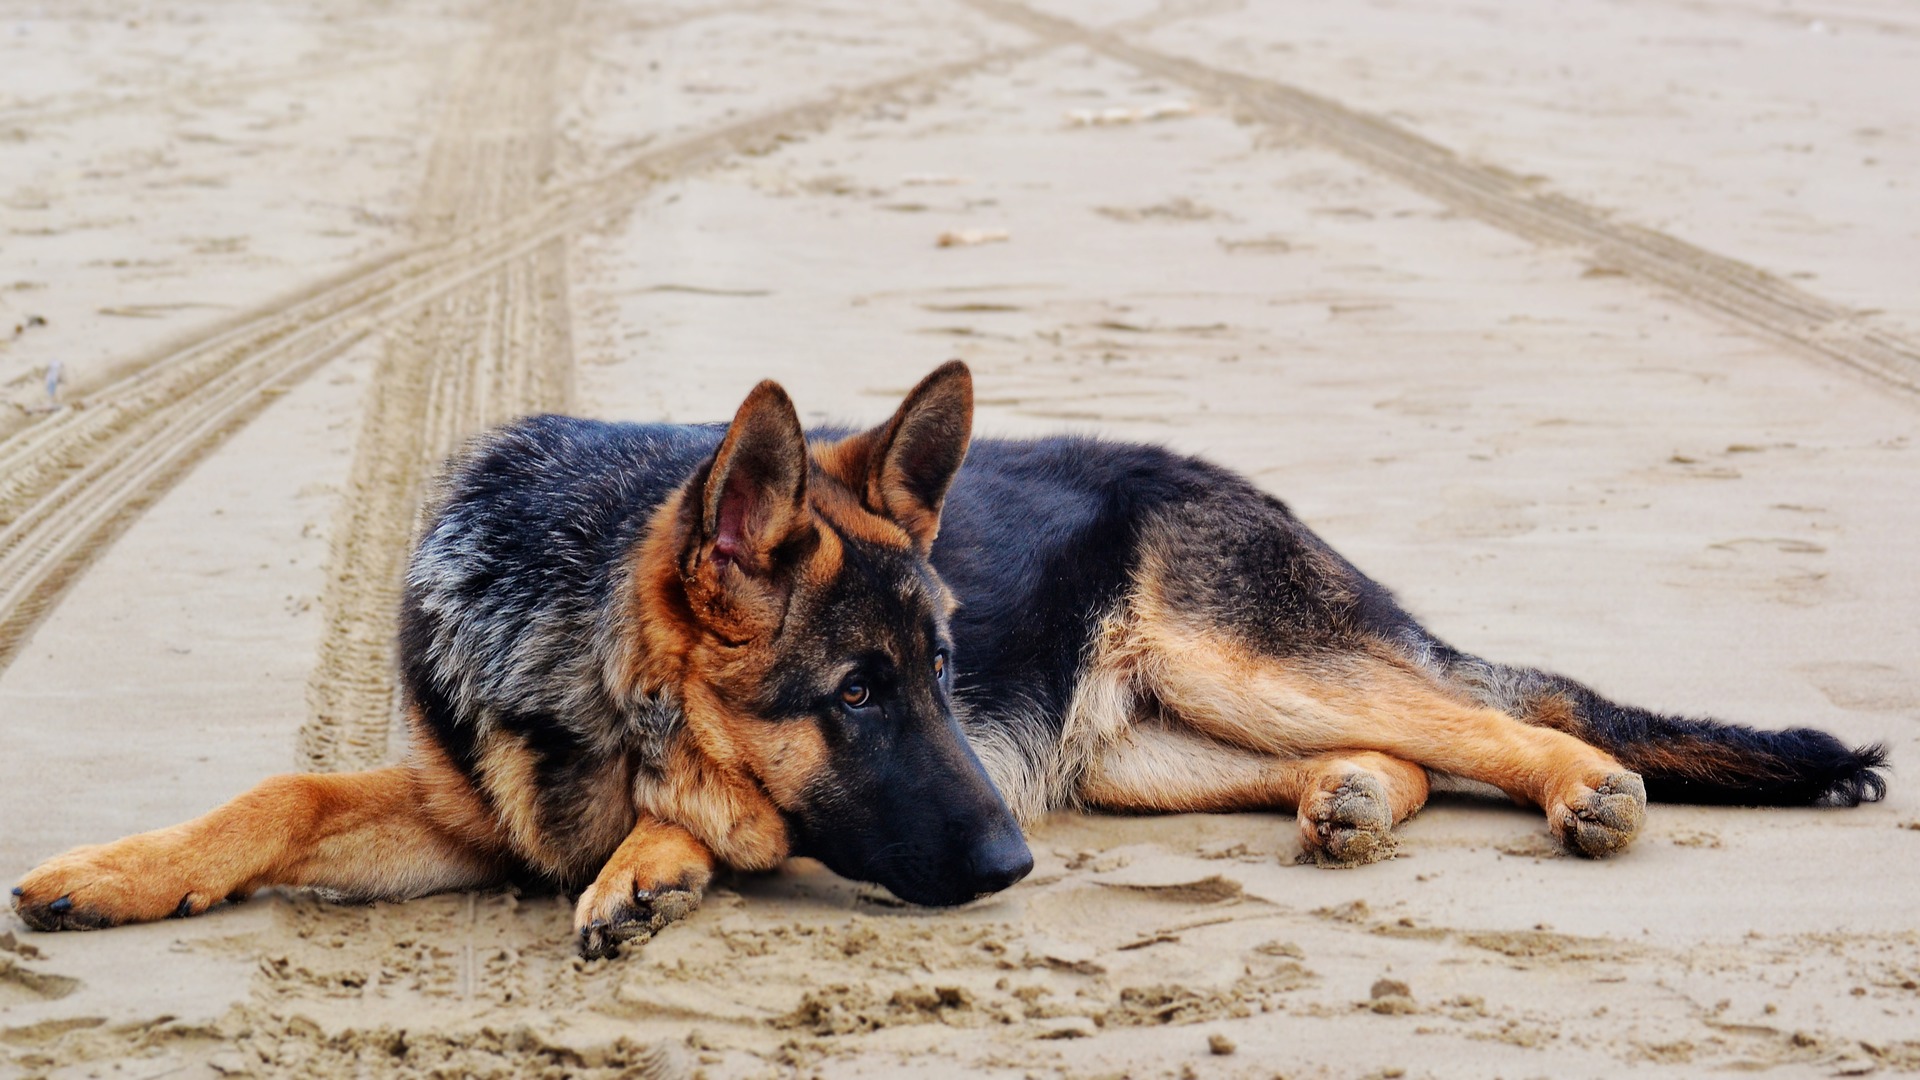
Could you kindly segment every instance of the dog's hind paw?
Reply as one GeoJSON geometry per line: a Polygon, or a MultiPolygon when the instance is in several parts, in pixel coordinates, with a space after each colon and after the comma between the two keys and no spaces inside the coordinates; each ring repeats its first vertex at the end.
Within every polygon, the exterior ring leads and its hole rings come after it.
{"type": "Polygon", "coordinates": [[[1368,772],[1355,772],[1346,776],[1333,790],[1316,792],[1302,803],[1298,816],[1305,846],[1303,860],[1326,866],[1356,866],[1391,857],[1396,847],[1393,829],[1393,811],[1387,790],[1379,779],[1368,772]]]}
{"type": "Polygon", "coordinates": [[[1584,786],[1549,812],[1550,826],[1556,838],[1572,852],[1591,857],[1607,856],[1625,848],[1637,835],[1644,823],[1647,801],[1645,785],[1636,773],[1622,771],[1606,775],[1590,787],[1584,786]]]}

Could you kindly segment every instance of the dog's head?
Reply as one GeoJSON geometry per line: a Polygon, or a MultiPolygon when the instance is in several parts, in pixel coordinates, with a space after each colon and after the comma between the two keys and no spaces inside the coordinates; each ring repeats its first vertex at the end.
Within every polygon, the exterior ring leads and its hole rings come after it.
{"type": "Polygon", "coordinates": [[[694,630],[680,674],[688,733],[706,757],[751,776],[784,817],[791,853],[817,857],[842,876],[879,883],[909,902],[947,906],[1003,889],[1026,875],[1033,862],[1017,824],[967,743],[953,713],[952,684],[956,658],[946,624],[954,601],[929,561],[943,500],[965,456],[971,431],[972,385],[967,367],[956,361],[937,369],[912,390],[890,421],[869,431],[809,448],[792,402],[778,384],[763,382],[744,401],[711,462],[689,481],[677,509],[678,585],[694,630]]]}

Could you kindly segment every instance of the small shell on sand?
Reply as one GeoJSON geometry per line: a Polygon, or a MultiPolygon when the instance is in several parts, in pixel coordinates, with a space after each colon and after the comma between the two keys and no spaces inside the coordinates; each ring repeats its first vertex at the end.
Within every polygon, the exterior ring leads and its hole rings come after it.
{"type": "Polygon", "coordinates": [[[1073,109],[1066,112],[1065,116],[1069,126],[1106,126],[1150,122],[1193,115],[1197,109],[1188,101],[1172,101],[1144,107],[1113,107],[1102,109],[1073,109]]]}
{"type": "Polygon", "coordinates": [[[1003,228],[989,228],[985,229],[970,229],[952,230],[941,233],[937,240],[937,247],[954,247],[973,246],[982,244],[1007,241],[1011,238],[1009,231],[1003,228]]]}

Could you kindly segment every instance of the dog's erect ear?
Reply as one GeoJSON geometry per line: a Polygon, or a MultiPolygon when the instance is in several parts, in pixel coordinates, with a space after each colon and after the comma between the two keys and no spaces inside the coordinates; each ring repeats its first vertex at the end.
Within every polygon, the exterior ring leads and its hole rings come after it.
{"type": "Polygon", "coordinates": [[[812,524],[806,494],[809,465],[803,430],[790,398],[778,384],[764,380],[750,393],[740,407],[703,479],[689,497],[698,499],[699,519],[682,562],[688,593],[697,614],[725,638],[741,642],[778,626],[786,590],[778,580],[777,558],[782,548],[803,535],[812,524]]]}
{"type": "Polygon", "coordinates": [[[857,487],[867,508],[900,524],[923,553],[930,550],[939,528],[939,517],[944,498],[967,453],[971,432],[973,396],[971,373],[963,362],[953,359],[928,375],[910,392],[892,418],[880,427],[852,438],[852,460],[864,456],[863,485],[857,487]]]}

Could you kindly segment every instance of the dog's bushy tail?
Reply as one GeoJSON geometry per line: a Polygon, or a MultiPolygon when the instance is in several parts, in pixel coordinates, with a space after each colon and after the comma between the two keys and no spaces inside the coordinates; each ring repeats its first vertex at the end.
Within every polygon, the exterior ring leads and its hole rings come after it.
{"type": "Polygon", "coordinates": [[[1883,798],[1886,784],[1879,771],[1887,766],[1885,747],[1880,743],[1852,749],[1829,733],[1808,728],[1767,731],[1716,720],[1671,716],[1611,701],[1582,684],[1558,674],[1497,664],[1445,648],[1437,658],[1447,680],[1474,699],[1530,723],[1564,731],[1608,752],[1643,778],[1651,800],[1697,804],[1853,806],[1883,798]]]}

